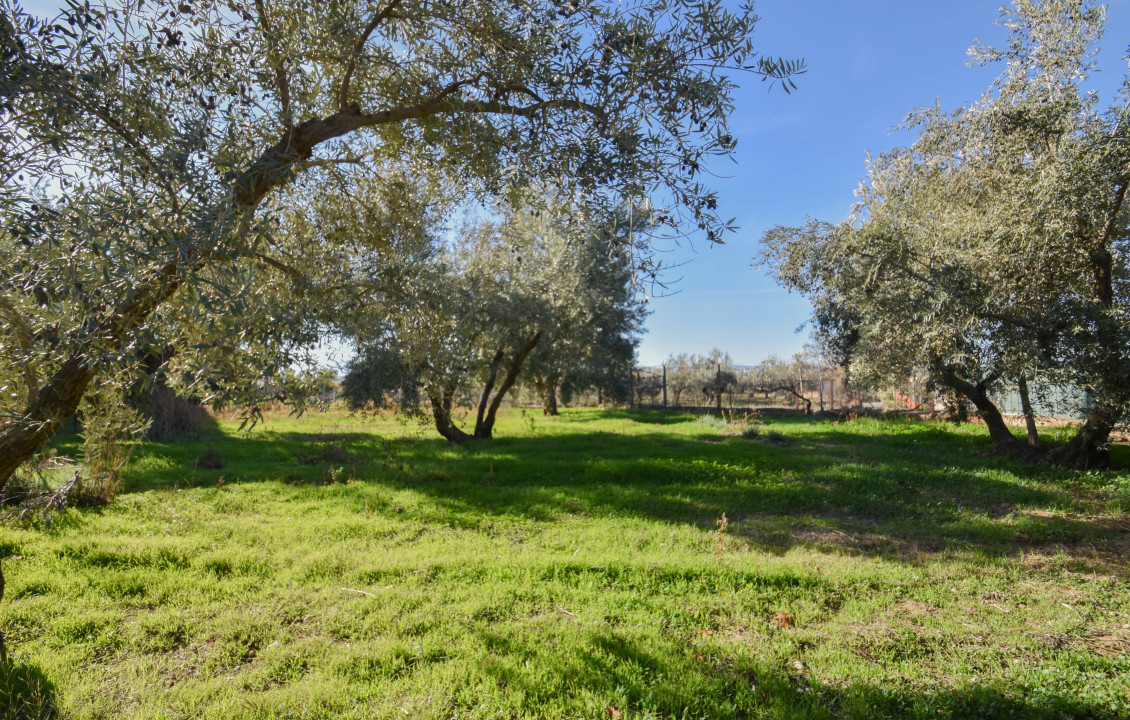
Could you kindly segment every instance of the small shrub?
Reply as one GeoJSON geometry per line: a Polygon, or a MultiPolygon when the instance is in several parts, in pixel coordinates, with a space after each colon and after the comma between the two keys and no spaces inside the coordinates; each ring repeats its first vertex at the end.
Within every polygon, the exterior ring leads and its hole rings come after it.
{"type": "Polygon", "coordinates": [[[344,469],[343,467],[327,467],[323,472],[321,479],[321,484],[334,484],[345,481],[343,477],[344,469]]]}
{"type": "Polygon", "coordinates": [[[792,444],[791,439],[785,435],[777,431],[770,431],[765,434],[765,440],[771,443],[782,446],[788,446],[792,444]]]}
{"type": "Polygon", "coordinates": [[[81,506],[105,505],[111,501],[121,486],[123,473],[130,460],[133,448],[130,435],[132,429],[129,423],[132,418],[127,418],[123,421],[89,418],[87,422],[83,459],[83,468],[69,498],[71,503],[81,506]]]}
{"type": "Polygon", "coordinates": [[[83,450],[81,475],[70,496],[72,504],[89,505],[109,503],[121,486],[122,476],[130,458],[136,440],[144,435],[148,427],[148,420],[125,401],[124,393],[129,384],[125,376],[111,374],[101,378],[101,382],[84,397],[79,409],[82,425],[83,450]]]}
{"type": "Polygon", "coordinates": [[[195,468],[200,469],[224,469],[226,466],[226,460],[223,456],[213,445],[209,444],[203,450],[201,454],[195,462],[195,468]]]}

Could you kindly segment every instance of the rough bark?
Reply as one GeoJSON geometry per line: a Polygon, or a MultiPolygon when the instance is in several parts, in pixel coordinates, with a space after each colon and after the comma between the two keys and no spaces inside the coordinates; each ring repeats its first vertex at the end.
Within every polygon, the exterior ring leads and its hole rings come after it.
{"type": "Polygon", "coordinates": [[[1108,440],[1111,433],[1118,423],[1121,414],[1117,409],[1096,401],[1089,416],[1075,436],[1065,445],[1052,449],[1047,458],[1050,462],[1068,467],[1084,469],[1107,466],[1110,460],[1108,440]]]}
{"type": "Polygon", "coordinates": [[[1029,390],[1026,377],[1022,375],[1018,378],[1018,391],[1020,398],[1027,431],[1028,444],[1033,447],[1040,447],[1040,442],[1034,414],[1030,400],[1029,390]]]}
{"type": "Polygon", "coordinates": [[[9,422],[0,435],[0,489],[14,471],[33,457],[58,430],[64,422],[74,415],[96,371],[83,352],[74,352],[40,390],[20,419],[9,422]]]}
{"type": "Polygon", "coordinates": [[[442,395],[428,394],[432,407],[435,426],[440,435],[453,444],[463,444],[476,438],[472,435],[468,434],[456,426],[451,419],[454,391],[453,389],[445,389],[442,395]]]}
{"type": "Polygon", "coordinates": [[[948,369],[942,372],[942,380],[949,387],[967,398],[974,406],[989,432],[990,437],[998,451],[1026,459],[1034,459],[1031,448],[1017,439],[1012,433],[999,409],[988,395],[988,378],[975,384],[959,376],[955,371],[948,369]]]}
{"type": "Polygon", "coordinates": [[[504,357],[504,348],[499,348],[490,363],[488,377],[486,382],[479,402],[475,425],[475,434],[478,435],[478,429],[483,426],[485,419],[485,414],[497,377],[497,373],[504,357]]]}
{"type": "Polygon", "coordinates": [[[558,376],[555,374],[547,376],[537,376],[534,383],[538,396],[542,403],[543,416],[555,416],[559,415],[557,396],[557,387],[560,381],[558,376]]]}

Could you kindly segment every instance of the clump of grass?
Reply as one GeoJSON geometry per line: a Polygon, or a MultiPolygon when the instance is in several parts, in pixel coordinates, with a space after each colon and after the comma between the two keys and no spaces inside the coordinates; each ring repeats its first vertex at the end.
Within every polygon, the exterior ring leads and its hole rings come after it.
{"type": "Polygon", "coordinates": [[[341,482],[345,482],[349,479],[344,476],[344,468],[340,466],[332,466],[327,468],[322,472],[321,483],[324,484],[335,484],[341,482]]]}
{"type": "Polygon", "coordinates": [[[792,439],[782,433],[775,431],[770,431],[765,434],[765,439],[769,442],[781,446],[788,446],[792,444],[792,439]]]}
{"type": "Polygon", "coordinates": [[[758,439],[761,435],[761,430],[759,426],[754,425],[745,428],[741,433],[742,438],[750,440],[758,439]]]}
{"type": "Polygon", "coordinates": [[[725,420],[725,419],[711,415],[703,415],[698,418],[696,423],[704,429],[719,431],[724,430],[729,426],[725,420]]]}
{"type": "Polygon", "coordinates": [[[198,469],[224,469],[227,465],[226,460],[220,451],[214,446],[209,443],[203,450],[195,462],[194,466],[198,469]]]}

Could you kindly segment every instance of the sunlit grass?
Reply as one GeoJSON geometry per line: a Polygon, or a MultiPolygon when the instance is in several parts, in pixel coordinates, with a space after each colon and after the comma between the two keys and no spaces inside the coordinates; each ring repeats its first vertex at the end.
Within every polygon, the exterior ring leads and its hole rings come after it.
{"type": "Polygon", "coordinates": [[[781,419],[742,437],[748,426],[676,413],[570,411],[558,419],[513,410],[500,423],[496,442],[452,448],[413,423],[329,413],[272,420],[243,435],[226,423],[195,441],[139,447],[122,495],[106,509],[71,510],[48,525],[0,529],[7,586],[0,619],[16,657],[5,683],[9,708],[35,690],[75,717],[611,718],[622,718],[1125,717],[1130,711],[1129,482],[1119,471],[1080,473],[1021,464],[991,455],[982,429],[905,421],[781,419]],[[206,451],[222,456],[221,468],[196,467],[206,451]]]}

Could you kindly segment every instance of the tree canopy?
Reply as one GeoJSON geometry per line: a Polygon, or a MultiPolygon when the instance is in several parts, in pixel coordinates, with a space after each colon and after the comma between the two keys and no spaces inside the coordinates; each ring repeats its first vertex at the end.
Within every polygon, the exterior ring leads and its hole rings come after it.
{"type": "Polygon", "coordinates": [[[935,107],[914,112],[907,123],[919,132],[917,142],[871,159],[852,219],[837,226],[813,220],[799,228],[775,228],[766,233],[763,259],[784,284],[813,298],[817,328],[849,367],[854,381],[879,386],[923,370],[936,385],[960,393],[977,407],[999,447],[1042,458],[1020,444],[1006,427],[990,395],[1005,383],[1019,383],[1023,392],[1037,367],[1047,381],[1087,389],[1096,400],[1087,421],[1070,445],[1052,451],[1052,460],[1082,465],[1104,462],[1108,434],[1130,411],[1130,297],[1126,280],[1130,266],[1130,216],[1124,202],[1130,175],[1130,96],[1125,81],[1116,102],[1105,108],[1084,88],[1104,18],[1103,6],[1081,0],[1018,0],[1002,21],[1011,33],[1007,48],[975,47],[970,52],[977,63],[1002,62],[1004,72],[977,103],[949,114],[935,107]]]}
{"type": "Polygon", "coordinates": [[[725,228],[713,192],[699,181],[711,157],[729,155],[735,144],[726,127],[735,70],[786,83],[802,65],[758,56],[751,37],[757,18],[748,7],[733,13],[714,1],[635,2],[514,0],[506,3],[417,0],[293,2],[274,0],[119,0],[103,3],[69,1],[57,18],[33,18],[11,0],[0,4],[0,175],[0,259],[11,271],[0,283],[0,310],[5,316],[0,483],[73,415],[96,377],[137,376],[135,360],[147,344],[177,347],[176,358],[198,378],[235,357],[252,375],[289,365],[289,354],[318,332],[296,313],[282,314],[305,268],[292,264],[274,234],[297,177],[333,177],[348,167],[426,169],[457,178],[469,193],[497,193],[541,179],[566,177],[574,190],[595,208],[648,197],[662,210],[655,222],[674,231],[701,232],[714,241],[725,228]],[[239,321],[254,311],[269,322],[239,321]]]}

